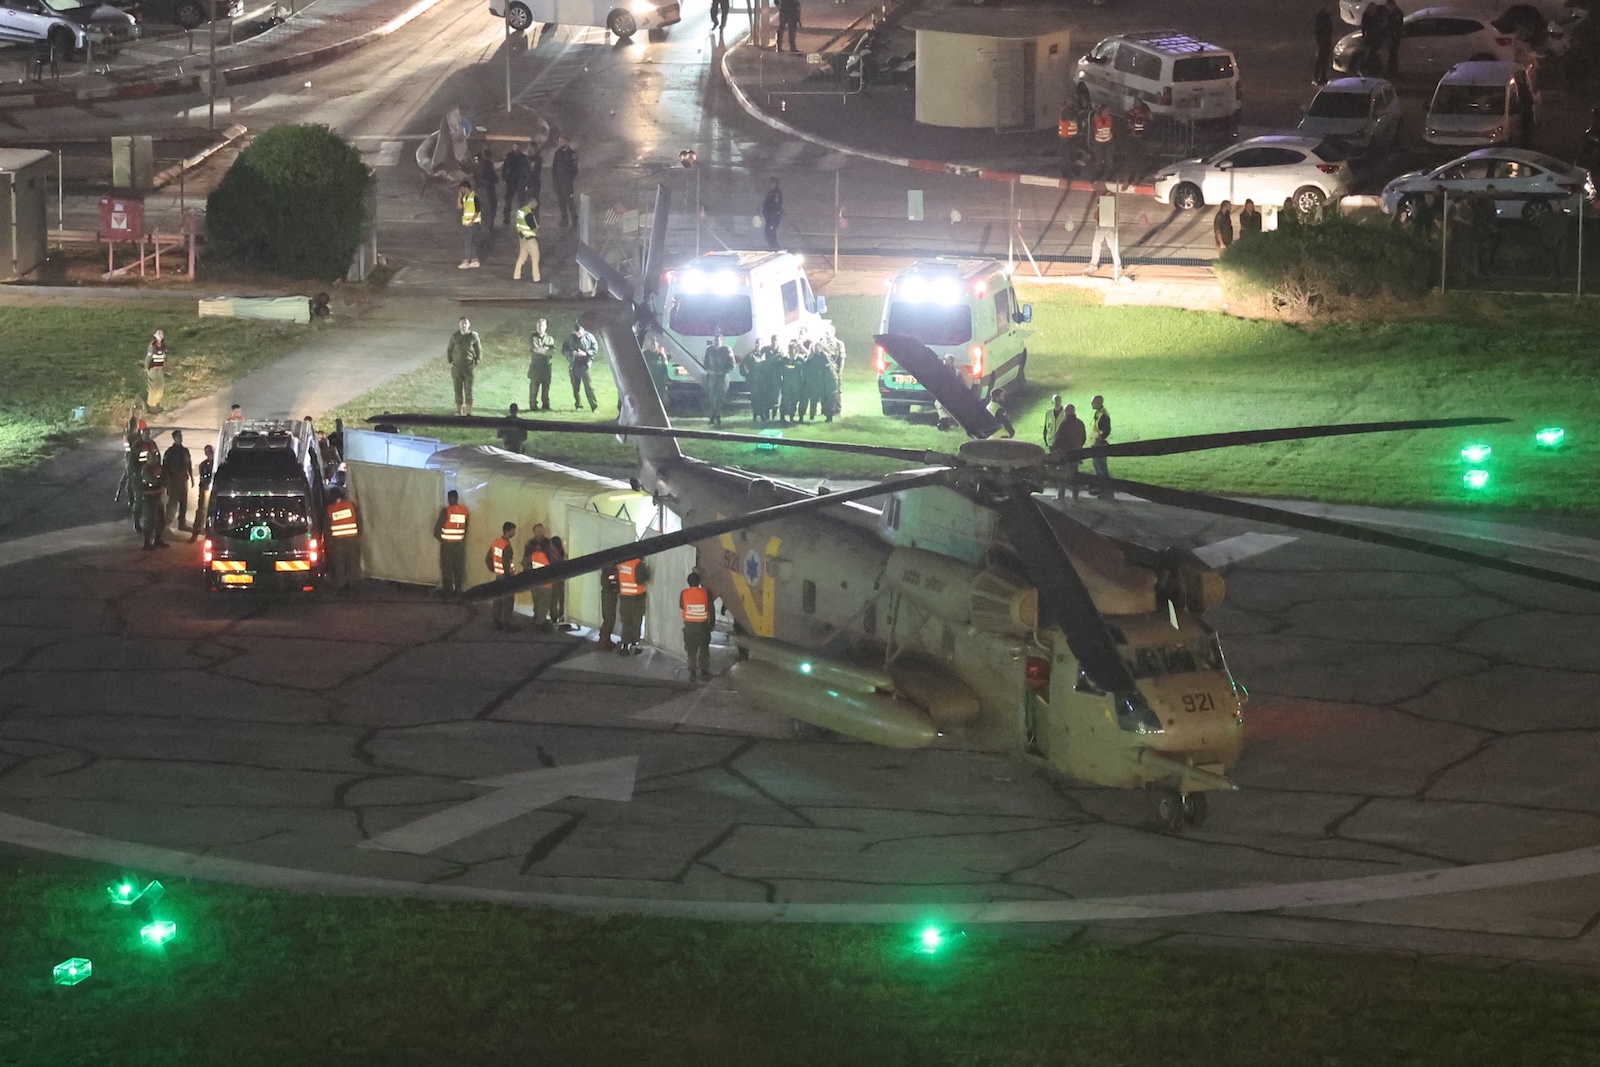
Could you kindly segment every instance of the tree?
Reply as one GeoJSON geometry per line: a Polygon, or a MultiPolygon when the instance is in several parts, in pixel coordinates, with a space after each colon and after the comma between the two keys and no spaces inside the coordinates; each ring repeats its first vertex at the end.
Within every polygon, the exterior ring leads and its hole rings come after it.
{"type": "Polygon", "coordinates": [[[323,280],[343,277],[360,242],[374,185],[372,173],[362,162],[356,148],[323,126],[282,124],[266,130],[243,150],[208,199],[206,227],[211,251],[225,260],[280,274],[323,280]]]}

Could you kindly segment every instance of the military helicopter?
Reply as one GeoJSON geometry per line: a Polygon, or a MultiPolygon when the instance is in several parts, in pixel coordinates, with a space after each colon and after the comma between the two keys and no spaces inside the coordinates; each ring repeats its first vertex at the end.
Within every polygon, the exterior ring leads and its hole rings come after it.
{"type": "MultiPolygon", "coordinates": [[[[1157,819],[1173,830],[1205,821],[1208,792],[1237,788],[1228,776],[1241,751],[1246,693],[1228,669],[1217,635],[1201,616],[1224,600],[1222,575],[1188,551],[1152,549],[1097,533],[1034,495],[1074,477],[1066,463],[1090,457],[1090,450],[1050,453],[1028,442],[993,438],[1001,425],[955,369],[913,339],[886,334],[875,339],[947,409],[969,437],[953,455],[898,447],[758,436],[672,426],[638,347],[638,310],[623,300],[584,314],[585,325],[603,340],[618,385],[621,412],[613,425],[531,419],[386,413],[372,422],[619,435],[639,449],[639,483],[682,518],[683,529],[479,585],[465,594],[473,599],[501,596],[681,546],[695,546],[701,578],[732,616],[740,659],[728,676],[749,703],[851,737],[890,747],[925,747],[944,737],[1030,759],[1087,784],[1154,789],[1157,819]],[[918,465],[872,485],[840,492],[815,492],[683,455],[679,440],[726,441],[864,454],[918,465]]],[[[1092,480],[1096,487],[1163,504],[1393,547],[1598,592],[1600,582],[1361,526],[1205,494],[1113,478],[1092,480]]],[[[1267,442],[1505,422],[1494,418],[1451,418],[1229,432],[1111,444],[1100,450],[1107,458],[1168,455],[1267,442]]],[[[628,292],[626,279],[610,278],[612,292],[628,292]]]]}

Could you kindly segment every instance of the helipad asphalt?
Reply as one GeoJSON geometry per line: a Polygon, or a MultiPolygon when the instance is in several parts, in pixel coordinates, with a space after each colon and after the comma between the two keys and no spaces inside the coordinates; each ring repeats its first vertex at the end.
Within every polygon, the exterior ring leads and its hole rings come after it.
{"type": "MultiPolygon", "coordinates": [[[[1593,926],[1600,913],[1600,737],[1595,636],[1600,597],[1389,551],[1312,537],[1273,541],[1238,523],[1187,519],[1139,502],[1095,505],[1099,522],[1228,555],[1229,602],[1214,615],[1233,669],[1252,691],[1239,793],[1215,798],[1207,826],[1174,836],[1155,825],[1146,794],[1079,787],[1017,760],[957,747],[895,752],[808,731],[743,703],[722,679],[694,689],[670,655],[618,659],[581,638],[494,632],[485,610],[402,587],[370,584],[356,596],[279,599],[204,594],[189,546],[146,554],[115,524],[45,538],[0,546],[0,840],[167,873],[340,892],[401,893],[738,918],[891,920],[935,912],[962,921],[1090,923],[1101,936],[1332,945],[1589,968],[1600,962],[1593,926]]],[[[1497,527],[1501,539],[1542,544],[1518,557],[1593,574],[1600,544],[1497,527]]]]}

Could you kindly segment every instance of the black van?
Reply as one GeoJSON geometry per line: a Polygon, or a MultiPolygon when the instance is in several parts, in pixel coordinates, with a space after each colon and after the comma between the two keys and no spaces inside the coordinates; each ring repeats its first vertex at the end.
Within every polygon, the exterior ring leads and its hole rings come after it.
{"type": "Polygon", "coordinates": [[[325,573],[326,505],[324,474],[313,428],[309,422],[253,420],[225,422],[216,449],[217,461],[207,511],[202,558],[208,589],[266,589],[272,591],[313,591],[325,573]]]}

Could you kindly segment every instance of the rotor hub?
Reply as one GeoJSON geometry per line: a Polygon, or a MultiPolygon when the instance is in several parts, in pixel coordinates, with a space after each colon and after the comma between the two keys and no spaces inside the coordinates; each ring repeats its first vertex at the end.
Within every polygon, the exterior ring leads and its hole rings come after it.
{"type": "Polygon", "coordinates": [[[1012,439],[999,438],[983,440],[969,440],[961,445],[958,455],[963,462],[970,466],[1005,471],[1022,469],[1038,465],[1046,458],[1046,451],[1040,446],[1029,442],[1012,439]]]}

